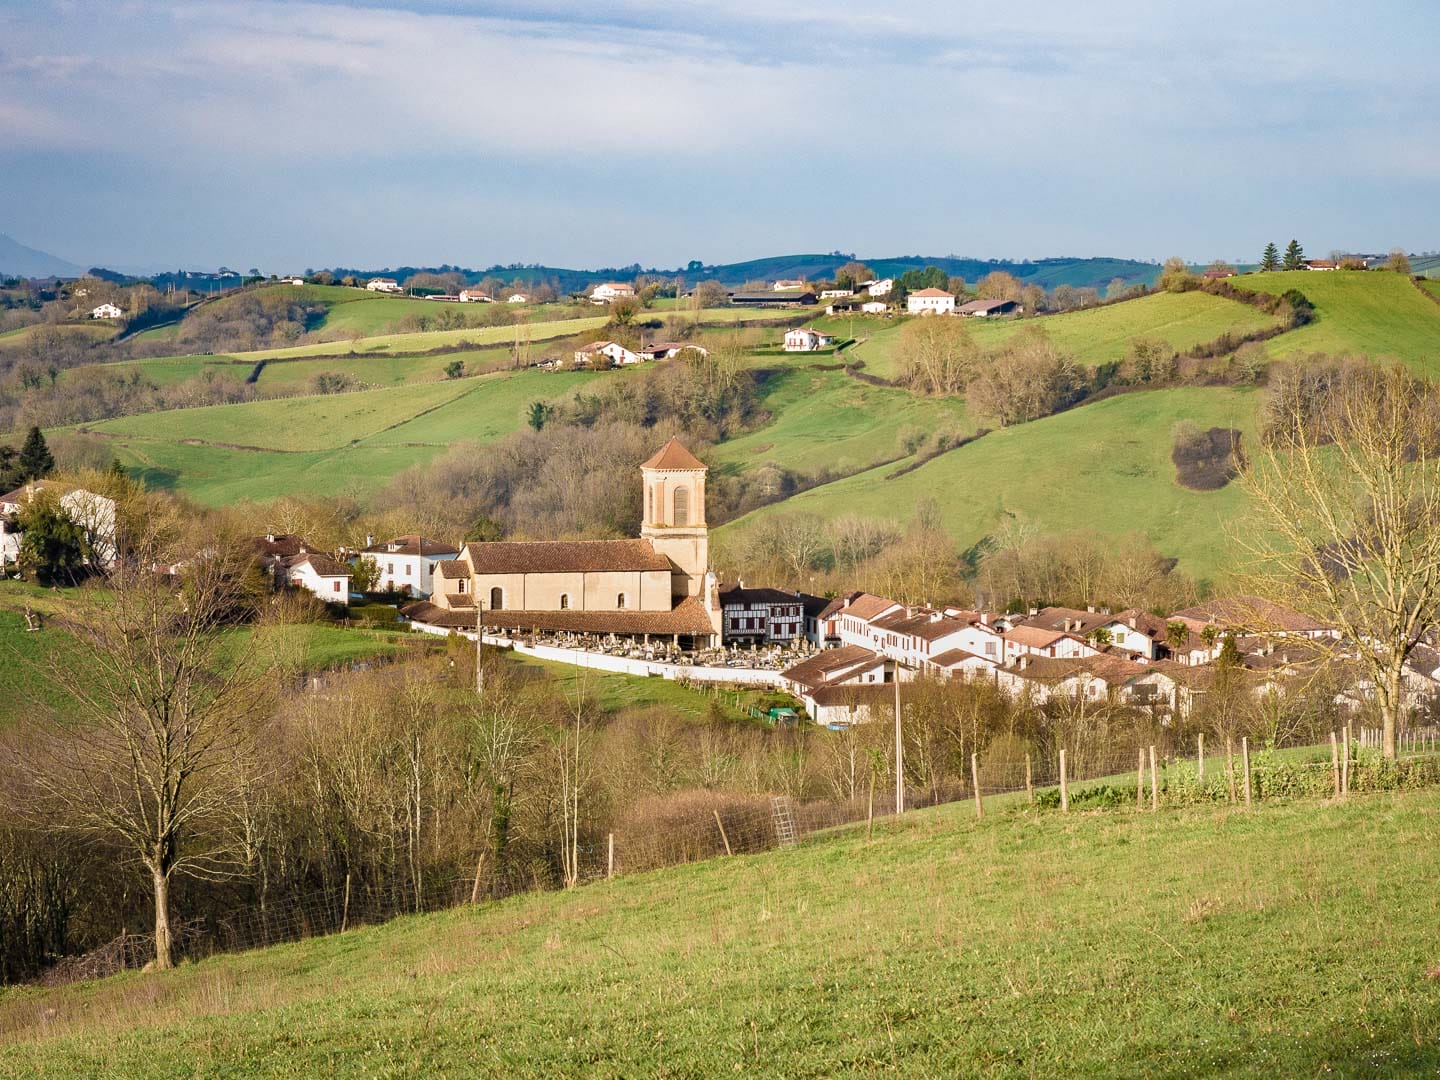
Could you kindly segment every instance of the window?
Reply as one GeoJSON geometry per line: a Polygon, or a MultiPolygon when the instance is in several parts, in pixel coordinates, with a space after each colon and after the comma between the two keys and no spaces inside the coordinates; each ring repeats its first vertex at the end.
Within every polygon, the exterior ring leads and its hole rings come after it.
{"type": "Polygon", "coordinates": [[[570,605],[570,599],[568,594],[564,594],[562,593],[559,600],[559,609],[564,610],[569,609],[570,605]]]}
{"type": "Polygon", "coordinates": [[[332,583],[332,591],[337,593],[341,591],[341,582],[338,580],[332,583]]]}
{"type": "Polygon", "coordinates": [[[627,605],[626,600],[626,594],[622,592],[618,594],[616,603],[617,609],[625,609],[627,605]]]}
{"type": "Polygon", "coordinates": [[[674,503],[673,525],[678,526],[689,526],[689,489],[684,486],[676,487],[673,498],[674,503]]]}
{"type": "Polygon", "coordinates": [[[394,566],[393,562],[386,563],[386,571],[387,575],[394,575],[394,566]]]}
{"type": "Polygon", "coordinates": [[[994,642],[986,642],[984,650],[985,655],[993,657],[996,653],[996,646],[994,642]]]}
{"type": "MultiPolygon", "coordinates": [[[[493,587],[490,591],[490,610],[504,610],[504,601],[503,590],[499,587],[493,587]]],[[[567,606],[565,602],[566,598],[562,597],[561,607],[567,606]]]]}

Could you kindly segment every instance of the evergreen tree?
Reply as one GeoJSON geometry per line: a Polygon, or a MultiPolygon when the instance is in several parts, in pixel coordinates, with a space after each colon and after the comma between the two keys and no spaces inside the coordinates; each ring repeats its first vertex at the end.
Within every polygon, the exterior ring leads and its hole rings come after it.
{"type": "Polygon", "coordinates": [[[0,490],[7,491],[17,488],[23,481],[19,468],[17,451],[11,445],[0,445],[0,490]]]}
{"type": "Polygon", "coordinates": [[[1305,261],[1303,249],[1297,240],[1292,239],[1287,246],[1284,257],[1283,268],[1288,271],[1301,270],[1304,266],[1305,261]]]}
{"type": "Polygon", "coordinates": [[[1265,272],[1273,272],[1279,270],[1281,263],[1278,248],[1274,242],[1270,242],[1265,247],[1260,264],[1260,269],[1265,272]]]}
{"type": "Polygon", "coordinates": [[[18,521],[24,533],[18,559],[23,575],[45,585],[59,584],[74,585],[85,576],[89,548],[84,531],[47,492],[39,492],[20,513],[18,521]]]}
{"type": "Polygon", "coordinates": [[[21,482],[27,482],[44,477],[54,470],[55,461],[38,426],[32,426],[21,449],[18,460],[18,465],[21,482]]]}

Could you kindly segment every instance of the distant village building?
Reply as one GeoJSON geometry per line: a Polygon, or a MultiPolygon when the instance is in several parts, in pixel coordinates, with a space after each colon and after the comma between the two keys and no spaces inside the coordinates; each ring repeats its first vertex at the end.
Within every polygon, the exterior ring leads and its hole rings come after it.
{"type": "Polygon", "coordinates": [[[700,345],[682,342],[658,342],[642,347],[636,351],[642,359],[654,361],[672,359],[686,352],[692,352],[700,357],[708,357],[708,350],[700,345]]]}
{"type": "Polygon", "coordinates": [[[305,285],[305,281],[303,277],[292,277],[283,279],[282,283],[294,286],[301,286],[305,285]]]}
{"type": "Polygon", "coordinates": [[[1237,276],[1237,271],[1231,268],[1213,268],[1203,271],[1201,275],[1202,279],[1207,281],[1224,279],[1237,276]]]}
{"type": "Polygon", "coordinates": [[[833,346],[836,340],[835,336],[812,328],[794,328],[787,331],[784,336],[783,350],[787,352],[806,352],[819,350],[833,346]]]}
{"type": "Polygon", "coordinates": [[[591,303],[606,304],[618,299],[627,299],[636,297],[636,290],[632,284],[617,282],[609,282],[596,285],[590,295],[591,303]]]}
{"type": "Polygon", "coordinates": [[[819,298],[823,300],[850,297],[854,295],[854,289],[847,289],[837,288],[835,289],[823,290],[820,294],[819,298]]]}
{"type": "Polygon", "coordinates": [[[582,347],[574,352],[574,361],[578,366],[593,365],[599,357],[607,357],[616,365],[627,365],[639,363],[641,359],[640,355],[615,341],[596,341],[582,347]]]}
{"type": "Polygon", "coordinates": [[[366,286],[367,291],[387,293],[398,293],[402,291],[400,285],[394,279],[386,277],[376,277],[367,281],[366,286]]]}
{"type": "Polygon", "coordinates": [[[907,311],[911,314],[929,315],[934,314],[952,314],[955,310],[955,295],[937,288],[926,288],[910,294],[907,298],[907,311]]]}
{"type": "Polygon", "coordinates": [[[779,292],[798,290],[805,290],[808,286],[807,280],[803,278],[797,279],[780,279],[772,283],[772,291],[779,292]]]}
{"type": "Polygon", "coordinates": [[[1333,271],[1339,269],[1339,265],[1336,261],[1325,259],[1318,259],[1305,261],[1304,269],[1312,271],[1333,271]]]}
{"type": "Polygon", "coordinates": [[[708,526],[705,519],[706,466],[674,438],[641,466],[643,522],[639,539],[630,540],[467,543],[458,557],[439,563],[436,590],[429,602],[412,604],[401,611],[416,622],[441,628],[474,629],[478,621],[489,631],[568,633],[617,636],[639,641],[663,639],[686,648],[718,644],[723,633],[718,588],[708,562],[708,526]]]}
{"type": "Polygon", "coordinates": [[[785,308],[815,305],[817,296],[813,291],[805,290],[782,292],[768,290],[757,292],[739,291],[728,294],[732,305],[744,307],[768,307],[785,308]]]}
{"type": "Polygon", "coordinates": [[[1017,301],[1008,299],[987,299],[970,301],[953,310],[962,317],[995,317],[1023,313],[1023,308],[1017,301]]]}
{"type": "Polygon", "coordinates": [[[875,297],[887,296],[894,290],[894,278],[885,278],[865,283],[862,286],[870,296],[875,297]]]}
{"type": "Polygon", "coordinates": [[[869,301],[861,305],[860,309],[863,313],[870,314],[883,314],[889,310],[889,304],[883,301],[869,301]]]}
{"type": "Polygon", "coordinates": [[[99,305],[91,310],[90,315],[91,319],[113,319],[122,317],[123,313],[122,309],[114,304],[106,302],[99,305]]]}
{"type": "Polygon", "coordinates": [[[375,563],[378,571],[376,588],[381,591],[397,591],[417,597],[428,597],[434,589],[434,580],[437,563],[457,557],[459,549],[454,546],[411,533],[382,543],[370,543],[357,557],[375,563]]]}
{"type": "Polygon", "coordinates": [[[801,595],[770,588],[745,588],[742,581],[733,586],[720,588],[719,599],[723,617],[723,635],[725,643],[788,645],[805,638],[805,614],[801,595]]]}
{"type": "Polygon", "coordinates": [[[489,294],[478,288],[468,288],[460,291],[459,296],[459,302],[464,303],[494,303],[493,299],[489,294]]]}
{"type": "MultiPolygon", "coordinates": [[[[53,493],[59,507],[82,532],[89,548],[92,565],[97,569],[110,569],[118,558],[116,503],[110,498],[77,486],[50,480],[35,480],[0,497],[0,516],[7,518],[16,516],[41,492],[53,493]]],[[[15,540],[0,542],[0,548],[12,548],[18,556],[20,532],[14,531],[7,534],[15,540]]]]}
{"type": "Polygon", "coordinates": [[[514,304],[525,304],[530,302],[530,298],[528,294],[518,292],[509,295],[506,300],[507,303],[514,304]]]}

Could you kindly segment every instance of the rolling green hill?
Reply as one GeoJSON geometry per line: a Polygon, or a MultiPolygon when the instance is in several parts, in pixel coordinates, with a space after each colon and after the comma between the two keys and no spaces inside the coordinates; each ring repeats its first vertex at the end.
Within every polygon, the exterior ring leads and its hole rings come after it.
{"type": "MultiPolygon", "coordinates": [[[[1179,351],[1210,342],[1227,333],[1239,335],[1268,328],[1276,321],[1248,305],[1197,291],[1176,294],[1159,293],[1112,305],[1031,319],[969,320],[966,327],[979,343],[992,348],[1025,328],[1041,327],[1058,347],[1073,354],[1082,363],[1094,365],[1122,358],[1130,342],[1138,338],[1163,339],[1179,351]]],[[[884,378],[896,378],[901,372],[896,350],[901,326],[880,320],[856,319],[854,335],[866,339],[849,352],[866,363],[866,371],[884,378]]],[[[827,322],[837,332],[849,334],[850,319],[836,318],[827,322]]]]}
{"type": "Polygon", "coordinates": [[[1428,301],[1408,278],[1387,271],[1304,271],[1245,275],[1231,280],[1236,287],[1278,294],[1294,288],[1305,294],[1316,307],[1317,321],[1271,340],[1267,345],[1272,356],[1284,357],[1321,352],[1401,359],[1417,371],[1433,375],[1440,372],[1440,306],[1428,301]]]}
{"type": "Polygon", "coordinates": [[[1430,791],[1230,809],[1072,814],[995,808],[980,822],[965,803],[880,822],[871,841],[862,827],[816,837],[789,851],[719,859],[549,894],[531,894],[288,945],[59,989],[0,990],[0,1060],[16,1075],[826,1076],[888,1072],[903,1075],[1419,1075],[1440,1065],[1440,986],[1434,937],[1440,793],[1430,791]]]}
{"type": "Polygon", "coordinates": [[[718,538],[729,541],[758,517],[780,513],[813,513],[829,520],[850,514],[904,522],[923,500],[936,500],[945,527],[962,550],[1010,524],[1026,523],[1051,533],[1091,530],[1113,537],[1142,531],[1163,554],[1179,558],[1181,570],[1202,579],[1214,578],[1228,565],[1224,524],[1244,512],[1241,497],[1233,486],[1214,492],[1196,492],[1178,486],[1170,457],[1174,424],[1189,419],[1203,428],[1218,426],[1253,432],[1256,391],[1218,388],[1182,388],[1119,395],[1027,424],[1000,430],[938,457],[894,480],[885,479],[888,468],[876,469],[809,490],[721,527],[718,538]]]}

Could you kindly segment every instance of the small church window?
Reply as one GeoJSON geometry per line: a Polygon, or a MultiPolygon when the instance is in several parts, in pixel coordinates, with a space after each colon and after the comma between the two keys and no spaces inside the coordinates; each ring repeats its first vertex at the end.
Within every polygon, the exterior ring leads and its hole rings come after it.
{"type": "Polygon", "coordinates": [[[491,610],[504,610],[504,601],[503,590],[499,587],[492,587],[490,594],[490,606],[491,610]]]}
{"type": "Polygon", "coordinates": [[[674,491],[674,525],[682,527],[689,525],[689,488],[681,486],[674,491]]]}
{"type": "Polygon", "coordinates": [[[568,594],[561,593],[559,600],[559,606],[561,610],[567,610],[570,606],[570,599],[568,594]]]}
{"type": "Polygon", "coordinates": [[[622,592],[617,595],[617,609],[622,609],[626,608],[626,594],[622,592]]]}

